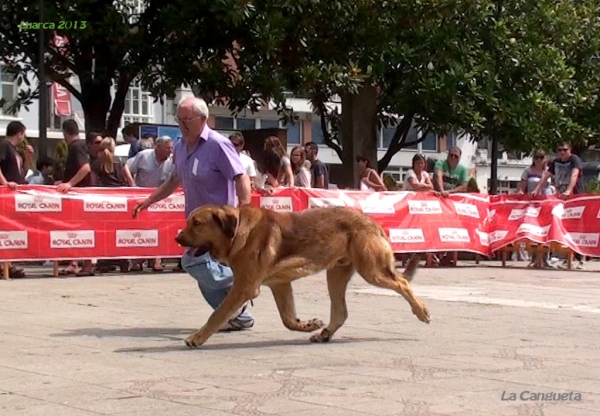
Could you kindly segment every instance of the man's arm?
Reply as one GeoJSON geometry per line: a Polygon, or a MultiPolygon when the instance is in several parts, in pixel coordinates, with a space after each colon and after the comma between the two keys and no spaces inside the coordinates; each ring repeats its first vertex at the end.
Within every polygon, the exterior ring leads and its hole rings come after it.
{"type": "Polygon", "coordinates": [[[468,180],[469,182],[468,173],[465,167],[464,169],[461,169],[460,178],[460,185],[448,191],[450,193],[462,193],[467,192],[468,188],[468,180]]]}
{"type": "Polygon", "coordinates": [[[245,174],[234,176],[234,180],[239,203],[240,206],[247,205],[251,203],[251,185],[249,177],[245,174]]]}
{"type": "Polygon", "coordinates": [[[126,163],[126,165],[128,168],[131,174],[136,174],[138,173],[139,163],[141,157],[141,153],[137,153],[134,157],[129,158],[126,163]]]}
{"type": "Polygon", "coordinates": [[[444,172],[442,167],[443,165],[443,161],[437,161],[434,167],[434,176],[433,180],[434,188],[435,190],[440,192],[444,191],[443,180],[443,174],[444,172]]]}
{"type": "Polygon", "coordinates": [[[77,173],[75,174],[71,180],[67,182],[70,186],[75,186],[80,182],[91,172],[91,168],[89,163],[85,163],[85,164],[81,166],[77,173]]]}

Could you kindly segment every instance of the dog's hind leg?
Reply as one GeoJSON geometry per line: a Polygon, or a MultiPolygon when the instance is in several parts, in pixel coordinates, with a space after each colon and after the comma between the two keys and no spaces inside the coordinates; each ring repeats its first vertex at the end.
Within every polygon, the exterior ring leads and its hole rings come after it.
{"type": "Polygon", "coordinates": [[[318,334],[313,335],[310,339],[311,342],[320,343],[328,342],[334,334],[344,323],[348,316],[348,312],[346,302],[346,292],[348,284],[354,272],[353,265],[338,265],[333,268],[327,270],[327,282],[328,290],[331,302],[330,321],[327,327],[318,334]]]}
{"type": "Polygon", "coordinates": [[[306,321],[302,321],[297,318],[292,287],[290,283],[281,283],[270,286],[272,292],[284,326],[290,330],[304,332],[311,332],[324,326],[323,320],[315,319],[306,321]]]}
{"type": "Polygon", "coordinates": [[[189,347],[199,347],[204,343],[228,321],[247,301],[256,298],[260,292],[260,288],[243,288],[234,284],[223,301],[213,312],[203,327],[198,331],[190,336],[185,340],[185,344],[189,347]]]}
{"type": "Polygon", "coordinates": [[[358,273],[369,283],[375,286],[393,290],[403,296],[406,301],[410,304],[412,311],[422,322],[429,323],[431,319],[428,310],[423,301],[414,294],[410,286],[409,281],[414,274],[418,264],[418,257],[412,257],[404,273],[399,277],[390,259],[391,254],[378,248],[374,242],[371,250],[364,250],[364,247],[356,249],[355,261],[358,273]]]}

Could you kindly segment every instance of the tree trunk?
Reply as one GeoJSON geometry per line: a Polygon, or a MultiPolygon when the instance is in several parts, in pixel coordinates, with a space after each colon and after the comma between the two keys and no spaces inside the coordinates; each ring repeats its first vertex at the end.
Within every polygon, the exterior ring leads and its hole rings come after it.
{"type": "Polygon", "coordinates": [[[85,131],[86,135],[93,131],[101,134],[106,134],[106,129],[107,115],[110,109],[112,99],[111,94],[111,85],[106,83],[96,83],[90,79],[82,82],[81,90],[82,94],[82,107],[84,112],[85,122],[85,131]]]}
{"type": "Polygon", "coordinates": [[[342,124],[341,128],[344,171],[344,179],[351,183],[352,187],[357,188],[360,179],[355,168],[355,160],[356,156],[364,156],[369,160],[371,167],[377,168],[377,91],[375,87],[371,85],[365,85],[358,93],[354,95],[347,92],[342,93],[342,124]]]}

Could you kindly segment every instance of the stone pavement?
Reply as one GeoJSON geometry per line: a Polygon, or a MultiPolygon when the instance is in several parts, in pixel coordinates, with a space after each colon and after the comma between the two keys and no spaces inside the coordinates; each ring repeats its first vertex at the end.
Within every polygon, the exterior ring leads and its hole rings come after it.
{"type": "MultiPolygon", "coordinates": [[[[0,415],[52,416],[91,415],[169,416],[190,415],[460,415],[594,416],[600,413],[600,352],[598,322],[600,315],[600,277],[598,263],[589,263],[587,271],[533,270],[497,267],[498,263],[487,263],[483,266],[420,270],[412,287],[427,303],[434,321],[428,326],[416,320],[403,298],[367,285],[356,275],[348,291],[349,319],[330,344],[309,344],[309,334],[289,332],[280,322],[272,296],[266,287],[255,303],[256,326],[249,332],[214,335],[201,350],[186,349],[182,339],[202,325],[210,312],[192,280],[184,274],[105,276],[86,278],[38,278],[0,282],[0,347],[0,415]],[[530,393],[579,393],[582,400],[532,401],[530,393]],[[501,400],[514,394],[515,401],[501,400]]],[[[329,308],[325,280],[321,274],[295,283],[296,304],[300,318],[328,318],[329,308]]]]}

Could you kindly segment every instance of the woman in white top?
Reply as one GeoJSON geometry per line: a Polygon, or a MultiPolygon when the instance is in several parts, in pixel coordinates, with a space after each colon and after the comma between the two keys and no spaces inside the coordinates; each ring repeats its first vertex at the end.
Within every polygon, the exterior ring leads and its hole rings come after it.
{"type": "Polygon", "coordinates": [[[273,136],[269,136],[265,141],[264,150],[271,150],[277,153],[281,160],[281,167],[277,179],[280,185],[281,186],[294,187],[294,177],[291,166],[291,162],[281,142],[278,137],[273,136]]]}
{"type": "Polygon", "coordinates": [[[378,192],[386,191],[386,187],[382,179],[379,175],[375,169],[371,168],[369,160],[365,157],[361,156],[357,156],[356,159],[358,172],[360,176],[359,190],[366,191],[370,190],[378,192]]]}
{"type": "Polygon", "coordinates": [[[311,187],[311,176],[310,172],[306,167],[306,149],[302,146],[295,146],[291,152],[291,168],[294,175],[294,184],[296,187],[309,188],[311,187]]]}
{"type": "Polygon", "coordinates": [[[406,179],[403,184],[403,191],[414,191],[421,192],[433,190],[433,185],[430,177],[426,169],[426,159],[424,155],[416,154],[412,160],[412,168],[407,173],[406,179]]]}

